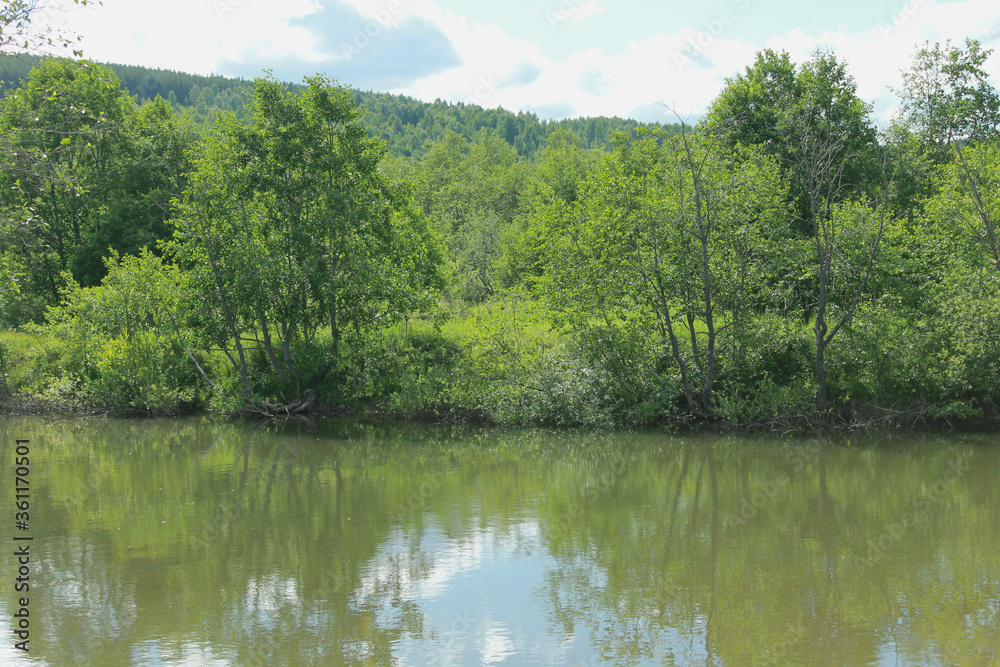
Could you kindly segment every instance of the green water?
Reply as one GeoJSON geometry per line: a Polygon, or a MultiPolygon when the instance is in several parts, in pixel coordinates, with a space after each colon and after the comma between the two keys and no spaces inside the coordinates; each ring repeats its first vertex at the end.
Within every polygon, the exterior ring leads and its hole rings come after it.
{"type": "Polygon", "coordinates": [[[337,422],[258,427],[204,420],[143,421],[0,419],[0,538],[3,542],[1,665],[102,665],[599,665],[997,665],[1000,660],[1000,436],[899,437],[891,440],[783,440],[730,436],[602,435],[433,428],[390,428],[337,422]],[[15,650],[14,535],[31,534],[30,654],[15,650]],[[30,439],[31,519],[27,533],[14,528],[15,438],[30,439]]]}

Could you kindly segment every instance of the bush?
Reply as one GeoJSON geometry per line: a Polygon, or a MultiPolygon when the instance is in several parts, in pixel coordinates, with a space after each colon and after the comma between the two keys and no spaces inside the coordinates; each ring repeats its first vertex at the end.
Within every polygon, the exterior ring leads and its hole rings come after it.
{"type": "Polygon", "coordinates": [[[88,384],[87,390],[93,402],[122,411],[134,411],[147,413],[176,412],[193,408],[200,400],[200,379],[182,349],[175,343],[151,331],[141,331],[131,338],[121,337],[105,342],[96,356],[97,378],[88,384]]]}
{"type": "Polygon", "coordinates": [[[83,380],[77,363],[73,359],[66,341],[56,336],[51,335],[35,325],[27,325],[23,331],[7,331],[2,333],[3,339],[0,343],[6,347],[5,360],[6,385],[11,394],[46,397],[64,400],[69,399],[76,388],[82,385],[83,380]]]}
{"type": "Polygon", "coordinates": [[[742,328],[743,340],[737,342],[739,352],[730,352],[720,379],[721,388],[716,394],[719,403],[718,415],[728,422],[748,424],[766,422],[784,417],[811,413],[815,406],[816,390],[814,370],[815,340],[810,327],[777,315],[762,315],[754,318],[742,328]]]}
{"type": "Polygon", "coordinates": [[[632,325],[610,326],[605,325],[587,328],[577,334],[572,352],[594,370],[590,377],[596,391],[598,400],[604,407],[613,424],[652,424],[675,414],[682,396],[679,376],[671,364],[662,363],[642,330],[632,325]]]}
{"type": "Polygon", "coordinates": [[[122,411],[171,412],[192,408],[201,401],[201,379],[177,339],[171,323],[179,319],[181,287],[176,269],[164,265],[158,257],[144,251],[140,257],[111,258],[108,262],[109,272],[100,287],[86,288],[72,285],[62,305],[49,311],[46,325],[34,329],[45,342],[31,363],[36,369],[33,381],[22,386],[26,393],[64,400],[82,401],[122,411]]]}
{"type": "Polygon", "coordinates": [[[450,355],[453,362],[446,378],[430,372],[421,378],[429,393],[442,396],[454,412],[479,414],[499,424],[605,427],[654,423],[673,413],[679,392],[677,378],[659,370],[656,355],[637,329],[624,326],[602,326],[589,328],[573,336],[558,334],[547,325],[549,314],[533,303],[516,301],[479,309],[464,320],[452,322],[448,329],[454,332],[461,345],[460,353],[450,355]]]}

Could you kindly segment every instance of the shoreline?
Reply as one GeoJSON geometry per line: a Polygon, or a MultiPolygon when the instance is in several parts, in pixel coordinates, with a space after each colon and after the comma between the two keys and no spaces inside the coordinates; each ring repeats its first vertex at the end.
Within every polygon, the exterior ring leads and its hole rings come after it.
{"type": "Polygon", "coordinates": [[[352,419],[389,426],[396,424],[463,425],[500,429],[515,428],[540,428],[561,431],[603,432],[658,431],[669,433],[730,434],[734,433],[791,436],[865,434],[1000,433],[1000,417],[941,418],[922,413],[875,408],[881,416],[852,411],[850,406],[839,406],[826,412],[784,416],[776,420],[748,423],[734,423],[715,418],[693,415],[678,415],[643,424],[611,424],[604,426],[565,425],[546,423],[502,423],[493,421],[484,414],[466,410],[443,409],[415,414],[391,411],[377,404],[347,405],[324,405],[306,413],[266,417],[252,412],[225,413],[203,408],[184,409],[175,411],[125,411],[62,400],[12,395],[0,399],[0,418],[53,416],[72,418],[102,417],[116,419],[178,419],[201,416],[214,417],[222,420],[252,422],[282,422],[336,419],[352,419]]]}

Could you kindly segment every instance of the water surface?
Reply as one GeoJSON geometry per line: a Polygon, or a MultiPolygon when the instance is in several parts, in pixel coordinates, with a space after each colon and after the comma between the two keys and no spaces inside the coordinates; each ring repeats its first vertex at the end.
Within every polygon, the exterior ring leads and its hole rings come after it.
{"type": "Polygon", "coordinates": [[[31,439],[32,534],[31,651],[28,658],[12,648],[14,549],[3,548],[4,625],[0,664],[9,665],[555,665],[995,665],[1000,661],[1000,440],[998,436],[900,437],[891,439],[789,440],[727,436],[674,436],[656,433],[605,435],[449,428],[391,428],[347,422],[254,426],[201,419],[141,421],[0,419],[0,521],[0,538],[13,545],[14,439],[31,439]]]}

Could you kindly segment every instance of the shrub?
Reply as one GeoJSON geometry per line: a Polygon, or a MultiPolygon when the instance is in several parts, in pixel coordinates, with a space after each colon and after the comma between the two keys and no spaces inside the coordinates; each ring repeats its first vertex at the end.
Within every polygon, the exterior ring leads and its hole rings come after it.
{"type": "Polygon", "coordinates": [[[98,377],[88,384],[87,390],[94,402],[117,410],[149,413],[160,412],[175,412],[193,407],[199,402],[200,380],[190,362],[177,344],[151,331],[141,331],[130,337],[118,337],[104,343],[97,355],[96,368],[98,377]]]}
{"type": "Polygon", "coordinates": [[[777,315],[759,315],[741,328],[743,339],[734,341],[726,358],[724,370],[720,375],[721,387],[717,394],[719,416],[728,422],[745,424],[765,422],[787,416],[807,414],[814,410],[816,391],[814,375],[814,338],[810,327],[777,315]]]}

